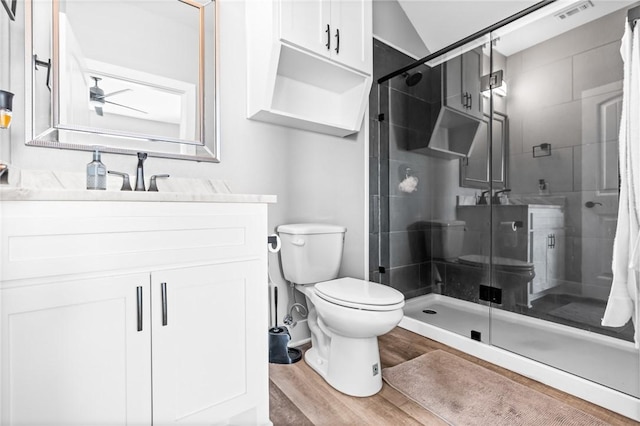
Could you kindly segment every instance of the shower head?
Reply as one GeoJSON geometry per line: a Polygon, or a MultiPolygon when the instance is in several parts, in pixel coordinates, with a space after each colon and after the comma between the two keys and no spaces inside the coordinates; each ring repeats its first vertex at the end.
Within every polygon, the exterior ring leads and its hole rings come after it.
{"type": "Polygon", "coordinates": [[[412,74],[410,74],[406,72],[402,74],[405,78],[405,83],[409,86],[411,87],[416,85],[421,81],[422,77],[422,73],[419,71],[412,74]]]}

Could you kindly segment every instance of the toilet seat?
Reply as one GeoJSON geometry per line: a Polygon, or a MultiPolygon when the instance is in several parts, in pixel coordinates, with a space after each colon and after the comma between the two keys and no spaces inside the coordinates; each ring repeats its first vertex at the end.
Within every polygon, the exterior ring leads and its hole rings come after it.
{"type": "MultiPolygon", "coordinates": [[[[534,264],[516,259],[493,256],[491,263],[495,269],[507,272],[529,272],[534,270],[534,264]]],[[[458,258],[459,263],[474,266],[482,266],[491,264],[489,256],[477,255],[471,254],[473,255],[463,255],[458,258]]]]}
{"type": "Polygon", "coordinates": [[[372,311],[390,311],[400,309],[404,306],[404,297],[402,293],[388,286],[367,281],[351,278],[341,278],[339,279],[317,283],[314,287],[317,296],[331,303],[346,307],[372,311]]]}

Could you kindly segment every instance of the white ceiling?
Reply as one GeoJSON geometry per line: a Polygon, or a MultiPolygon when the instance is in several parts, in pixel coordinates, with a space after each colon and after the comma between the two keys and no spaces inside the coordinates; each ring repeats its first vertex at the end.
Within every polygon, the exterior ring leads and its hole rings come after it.
{"type": "MultiPolygon", "coordinates": [[[[434,52],[504,19],[538,2],[539,1],[507,0],[397,0],[429,50],[434,52]]],[[[515,23],[502,30],[503,36],[508,31],[510,37],[502,37],[499,50],[507,56],[621,8],[630,6],[637,1],[613,0],[592,0],[594,6],[563,21],[557,20],[553,15],[585,0],[558,0],[518,24],[527,23],[527,25],[519,25],[515,23]]]]}

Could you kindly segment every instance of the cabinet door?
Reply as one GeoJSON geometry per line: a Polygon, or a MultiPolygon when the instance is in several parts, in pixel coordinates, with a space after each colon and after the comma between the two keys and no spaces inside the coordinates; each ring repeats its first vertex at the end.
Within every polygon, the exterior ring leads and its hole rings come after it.
{"type": "Polygon", "coordinates": [[[198,423],[207,424],[221,422],[256,407],[257,401],[268,388],[267,309],[266,272],[260,261],[246,261],[163,271],[152,274],[153,346],[153,423],[162,424],[198,423]]]}
{"type": "Polygon", "coordinates": [[[2,424],[41,424],[77,425],[100,424],[118,425],[151,423],[151,391],[149,274],[139,274],[104,278],[76,280],[2,290],[1,342],[2,376],[2,424]],[[142,292],[142,330],[138,332],[138,286],[142,292]]]}
{"type": "Polygon", "coordinates": [[[319,54],[328,55],[334,43],[332,36],[335,32],[330,23],[330,4],[329,0],[281,0],[279,3],[280,19],[280,38],[298,46],[319,54]]]}
{"type": "Polygon", "coordinates": [[[474,117],[483,119],[483,112],[481,90],[482,60],[482,53],[481,49],[475,49],[462,54],[462,92],[468,94],[467,101],[467,107],[466,112],[474,117]]]}
{"type": "Polygon", "coordinates": [[[564,241],[564,229],[540,229],[532,232],[532,247],[531,254],[535,269],[535,276],[532,285],[532,294],[538,293],[558,285],[560,280],[564,279],[564,266],[565,262],[564,257],[565,246],[564,241]]]}
{"type": "Polygon", "coordinates": [[[561,284],[559,281],[564,279],[565,273],[565,239],[564,237],[565,233],[564,229],[553,229],[550,233],[552,240],[546,254],[547,258],[546,262],[547,264],[547,289],[561,284]]]}
{"type": "Polygon", "coordinates": [[[460,55],[450,59],[443,64],[444,69],[443,76],[444,79],[443,84],[444,92],[443,96],[445,105],[449,107],[465,113],[467,112],[465,105],[466,105],[466,98],[463,92],[462,75],[463,77],[462,62],[462,57],[460,55]]]}
{"type": "Polygon", "coordinates": [[[332,28],[331,57],[341,63],[371,75],[372,63],[372,0],[349,0],[347,1],[331,1],[331,22],[332,28]]]}
{"type": "Polygon", "coordinates": [[[480,119],[483,119],[482,103],[480,91],[480,81],[482,69],[482,51],[479,49],[475,49],[453,58],[449,60],[444,64],[445,70],[444,74],[445,78],[444,85],[444,102],[446,106],[480,119]]]}
{"type": "Polygon", "coordinates": [[[532,282],[531,294],[539,293],[540,292],[547,288],[547,252],[550,241],[550,230],[540,229],[531,232],[530,239],[530,262],[534,264],[535,276],[532,282]]]}

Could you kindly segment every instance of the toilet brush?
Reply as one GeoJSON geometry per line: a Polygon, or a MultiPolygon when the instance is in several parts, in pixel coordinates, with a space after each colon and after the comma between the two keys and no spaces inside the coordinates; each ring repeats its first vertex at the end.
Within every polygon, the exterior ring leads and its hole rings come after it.
{"type": "Polygon", "coordinates": [[[288,344],[291,339],[288,329],[285,327],[279,327],[277,323],[278,287],[274,287],[274,318],[273,327],[269,329],[269,362],[277,364],[291,364],[300,360],[302,354],[300,350],[296,348],[289,348],[288,344]]]}

